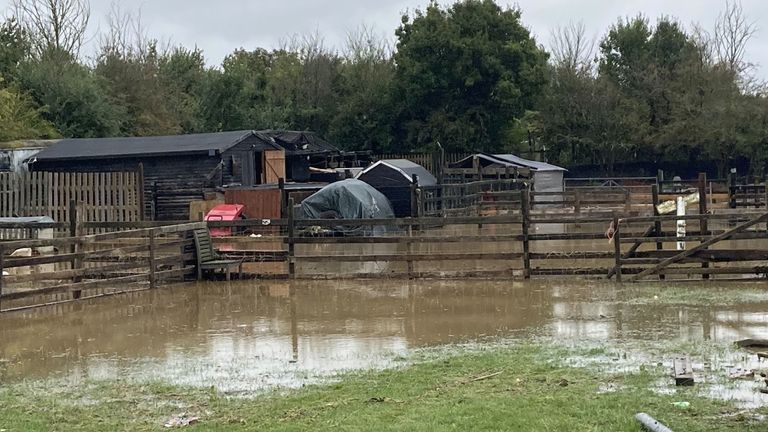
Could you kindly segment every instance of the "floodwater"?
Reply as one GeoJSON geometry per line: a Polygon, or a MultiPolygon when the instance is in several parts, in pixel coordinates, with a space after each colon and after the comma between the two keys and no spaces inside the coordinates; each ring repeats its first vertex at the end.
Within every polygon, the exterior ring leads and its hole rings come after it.
{"type": "MultiPolygon", "coordinates": [[[[27,379],[59,378],[76,382],[87,379],[116,379],[161,380],[184,385],[213,386],[226,393],[236,395],[277,387],[294,387],[319,381],[345,370],[387,367],[400,364],[402,358],[418,348],[510,338],[533,337],[573,344],[600,345],[609,340],[617,344],[706,341],[728,343],[745,338],[768,338],[768,296],[735,306],[634,303],[631,289],[592,281],[555,279],[532,281],[453,280],[449,281],[367,280],[351,281],[251,281],[181,285],[165,289],[15,313],[0,315],[0,384],[27,379]]],[[[747,387],[740,395],[746,405],[768,403],[747,387]]],[[[742,367],[757,367],[751,356],[741,355],[742,367]]],[[[718,366],[726,367],[731,359],[720,358],[718,366]]]]}

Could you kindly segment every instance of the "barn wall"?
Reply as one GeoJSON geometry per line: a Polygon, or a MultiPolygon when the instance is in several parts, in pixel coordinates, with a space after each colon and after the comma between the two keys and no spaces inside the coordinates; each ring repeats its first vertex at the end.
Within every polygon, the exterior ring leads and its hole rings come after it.
{"type": "Polygon", "coordinates": [[[144,190],[146,207],[145,216],[151,217],[153,203],[155,220],[187,220],[189,216],[189,202],[203,199],[204,188],[219,184],[221,178],[215,175],[210,185],[204,185],[204,181],[217,167],[221,160],[219,156],[210,157],[206,155],[180,155],[159,157],[61,161],[38,161],[31,167],[35,171],[70,172],[99,172],[136,171],[140,162],[144,167],[144,190]]]}

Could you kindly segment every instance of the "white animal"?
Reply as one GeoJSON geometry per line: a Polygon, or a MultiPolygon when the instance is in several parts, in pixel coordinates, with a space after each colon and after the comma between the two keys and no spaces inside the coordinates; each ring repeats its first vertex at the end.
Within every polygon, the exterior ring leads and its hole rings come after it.
{"type": "Polygon", "coordinates": [[[11,257],[31,257],[32,255],[32,248],[22,248],[14,251],[10,256],[11,257]]]}
{"type": "MultiPolygon", "coordinates": [[[[21,248],[14,251],[9,257],[32,257],[32,248],[21,248]]],[[[30,273],[30,267],[21,267],[19,268],[12,268],[10,273],[3,271],[3,276],[10,276],[11,274],[16,275],[26,275],[30,273]]]]}

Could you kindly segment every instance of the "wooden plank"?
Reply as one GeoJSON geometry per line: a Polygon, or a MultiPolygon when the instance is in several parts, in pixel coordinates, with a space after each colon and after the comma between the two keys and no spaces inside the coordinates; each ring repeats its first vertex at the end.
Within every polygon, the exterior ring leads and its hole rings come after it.
{"type": "Polygon", "coordinates": [[[684,258],[688,257],[717,243],[727,239],[734,235],[766,220],[768,220],[768,213],[765,214],[725,232],[725,233],[715,236],[710,239],[691,249],[682,252],[672,257],[665,260],[653,267],[645,270],[639,274],[632,277],[633,281],[654,273],[663,268],[675,263],[684,258]]]}
{"type": "Polygon", "coordinates": [[[523,257],[523,253],[456,253],[436,254],[432,253],[428,254],[403,254],[381,254],[359,255],[333,255],[295,256],[295,261],[310,262],[380,262],[385,261],[396,262],[419,261],[437,261],[502,260],[519,259],[523,257]]]}
{"type": "Polygon", "coordinates": [[[681,356],[673,359],[674,378],[676,386],[694,386],[694,378],[692,366],[689,357],[681,356]]]}
{"type": "MultiPolygon", "coordinates": [[[[496,236],[486,235],[481,235],[477,236],[457,236],[449,237],[445,236],[395,237],[302,237],[278,239],[287,243],[301,244],[396,244],[419,243],[454,243],[477,242],[487,242],[522,241],[522,235],[500,235],[496,236]]],[[[252,239],[244,238],[246,242],[252,239]]]]}

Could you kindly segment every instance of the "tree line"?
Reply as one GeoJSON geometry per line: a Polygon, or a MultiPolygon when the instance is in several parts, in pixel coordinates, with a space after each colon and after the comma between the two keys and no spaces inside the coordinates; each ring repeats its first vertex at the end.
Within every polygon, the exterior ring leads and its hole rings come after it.
{"type": "Polygon", "coordinates": [[[164,135],[246,129],[294,129],[315,131],[346,149],[394,153],[433,151],[543,152],[550,161],[567,166],[597,164],[607,173],[625,161],[698,163],[715,162],[722,173],[734,160],[747,160],[753,173],[763,174],[768,136],[768,108],[762,83],[754,78],[755,67],[745,57],[745,49],[756,29],[738,3],[728,3],[711,29],[698,26],[687,27],[667,16],[653,22],[642,15],[620,19],[598,39],[589,37],[583,24],[571,24],[554,30],[546,49],[525,27],[521,9],[501,7],[492,0],[464,0],[446,7],[435,2],[404,15],[395,33],[395,46],[366,27],[350,33],[343,49],[328,48],[319,33],[289,37],[277,49],[237,49],[216,66],[206,65],[201,49],[166,45],[149,36],[138,15],[113,5],[106,30],[97,35],[98,50],[91,60],[81,54],[91,18],[88,0],[15,0],[10,16],[0,27],[0,141],[36,138],[164,135]]]}

